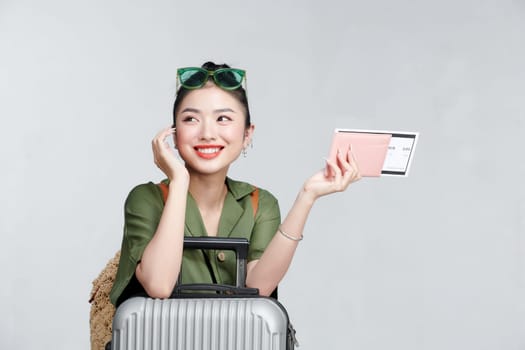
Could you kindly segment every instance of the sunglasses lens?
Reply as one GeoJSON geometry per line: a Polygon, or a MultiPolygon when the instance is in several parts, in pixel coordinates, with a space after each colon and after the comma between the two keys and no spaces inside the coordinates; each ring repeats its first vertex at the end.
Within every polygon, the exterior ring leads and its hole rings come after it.
{"type": "Polygon", "coordinates": [[[206,81],[208,77],[208,73],[206,70],[195,68],[196,69],[179,70],[179,74],[181,85],[189,89],[201,87],[206,81]]]}
{"type": "Polygon", "coordinates": [[[232,90],[237,88],[241,86],[244,75],[244,71],[237,69],[220,69],[215,72],[214,76],[216,81],[219,85],[225,89],[229,89],[232,90]]]}

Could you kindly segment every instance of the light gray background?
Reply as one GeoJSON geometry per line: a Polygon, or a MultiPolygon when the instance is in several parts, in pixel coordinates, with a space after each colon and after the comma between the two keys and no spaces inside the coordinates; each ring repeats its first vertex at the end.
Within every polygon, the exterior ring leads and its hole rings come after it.
{"type": "Polygon", "coordinates": [[[209,59],[247,69],[249,95],[256,131],[253,149],[232,168],[231,175],[272,191],[279,199],[285,215],[303,181],[322,166],[334,127],[420,131],[421,137],[409,178],[364,179],[345,192],[317,201],[291,269],[280,287],[280,295],[297,329],[302,349],[436,349],[525,349],[525,205],[523,156],[525,75],[525,5],[523,1],[283,1],[59,1],[4,0],[0,2],[0,140],[1,170],[0,231],[1,236],[0,349],[89,349],[89,296],[92,281],[120,246],[123,202],[132,185],[163,178],[151,160],[150,141],[156,132],[170,123],[176,67],[200,64],[209,59]]]}

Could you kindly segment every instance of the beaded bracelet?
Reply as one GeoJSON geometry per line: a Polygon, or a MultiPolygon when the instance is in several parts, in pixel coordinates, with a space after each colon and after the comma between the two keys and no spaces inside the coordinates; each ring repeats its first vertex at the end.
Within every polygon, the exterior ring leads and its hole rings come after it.
{"type": "Polygon", "coordinates": [[[290,235],[285,232],[279,227],[278,230],[281,234],[282,235],[288,239],[298,242],[302,240],[303,239],[303,235],[302,235],[299,237],[298,238],[290,235]]]}

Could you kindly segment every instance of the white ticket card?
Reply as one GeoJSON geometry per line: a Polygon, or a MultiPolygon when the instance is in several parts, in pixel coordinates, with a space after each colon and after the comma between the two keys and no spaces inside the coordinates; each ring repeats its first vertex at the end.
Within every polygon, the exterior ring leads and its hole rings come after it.
{"type": "Polygon", "coordinates": [[[388,176],[408,176],[408,174],[415,150],[419,133],[415,132],[391,132],[392,136],[388,148],[381,174],[388,176]]]}

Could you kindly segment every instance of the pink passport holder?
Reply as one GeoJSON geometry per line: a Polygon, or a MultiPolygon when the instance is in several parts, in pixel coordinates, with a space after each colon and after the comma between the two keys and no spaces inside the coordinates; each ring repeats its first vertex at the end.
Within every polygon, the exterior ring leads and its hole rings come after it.
{"type": "Polygon", "coordinates": [[[343,154],[350,149],[355,157],[361,176],[366,177],[380,177],[392,135],[387,133],[379,133],[371,131],[336,129],[333,136],[329,155],[329,159],[337,163],[336,158],[338,148],[343,154]]]}

